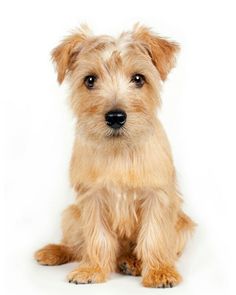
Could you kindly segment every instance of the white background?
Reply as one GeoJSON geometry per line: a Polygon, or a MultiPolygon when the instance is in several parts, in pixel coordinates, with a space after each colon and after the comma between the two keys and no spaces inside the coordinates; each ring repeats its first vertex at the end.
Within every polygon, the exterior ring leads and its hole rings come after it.
{"type": "Polygon", "coordinates": [[[235,155],[236,145],[235,133],[236,123],[236,49],[235,32],[236,22],[234,1],[180,1],[159,1],[155,0],[133,1],[104,1],[100,0],[68,1],[9,1],[1,2],[0,31],[0,73],[1,125],[1,168],[4,178],[1,200],[1,235],[2,239],[1,264],[1,294],[68,294],[228,294],[232,294],[235,281],[235,261],[236,159],[235,155]],[[74,121],[67,105],[66,88],[57,85],[55,72],[50,61],[50,52],[63,36],[82,22],[88,23],[96,34],[115,34],[128,29],[137,21],[152,27],[156,31],[177,41],[182,45],[177,67],[171,74],[163,89],[163,103],[161,117],[172,145],[180,186],[184,195],[186,212],[198,223],[197,231],[177,265],[185,280],[177,288],[161,290],[146,289],[141,286],[139,278],[112,275],[108,283],[97,285],[71,285],[66,282],[65,277],[76,265],[72,264],[54,267],[43,267],[36,264],[32,258],[34,251],[48,242],[58,242],[60,237],[60,214],[67,204],[73,202],[73,194],[70,189],[67,174],[72,145],[74,121]]]}

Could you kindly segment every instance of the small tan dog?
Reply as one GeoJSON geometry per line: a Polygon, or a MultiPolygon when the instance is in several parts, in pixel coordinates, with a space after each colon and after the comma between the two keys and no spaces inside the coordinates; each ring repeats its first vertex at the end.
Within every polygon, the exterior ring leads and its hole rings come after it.
{"type": "Polygon", "coordinates": [[[171,287],[176,285],[182,280],[174,264],[184,248],[187,239],[195,224],[181,210],[181,199],[177,189],[175,172],[170,148],[167,138],[160,122],[156,116],[157,109],[160,105],[160,95],[161,85],[174,65],[179,46],[154,34],[147,28],[136,25],[132,31],[123,33],[116,39],[109,36],[93,36],[87,27],[83,27],[67,38],[53,51],[52,56],[57,68],[59,84],[67,77],[71,90],[70,97],[71,105],[77,120],[75,141],[70,169],[71,184],[77,194],[76,203],[65,210],[62,223],[63,237],[60,245],[49,245],[36,252],[35,258],[42,265],[57,265],[74,261],[80,261],[80,266],[67,276],[70,283],[98,283],[106,281],[110,272],[117,270],[123,274],[142,275],[142,285],[149,287],[171,287]]]}

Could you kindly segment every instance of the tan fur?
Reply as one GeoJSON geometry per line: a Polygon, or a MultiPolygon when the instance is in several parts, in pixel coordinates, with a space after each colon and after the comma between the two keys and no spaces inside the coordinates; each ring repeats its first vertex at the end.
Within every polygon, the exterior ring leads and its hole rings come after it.
{"type": "Polygon", "coordinates": [[[172,266],[165,265],[158,268],[159,269],[154,269],[148,270],[147,274],[144,275],[143,278],[142,282],[145,287],[160,288],[171,288],[175,286],[181,282],[182,278],[176,271],[174,267],[172,266]]]}
{"type": "Polygon", "coordinates": [[[49,266],[64,264],[75,260],[74,251],[73,247],[68,247],[65,245],[60,245],[50,244],[39,250],[35,253],[35,258],[37,262],[43,265],[51,265],[49,266]]]}
{"type": "Polygon", "coordinates": [[[174,63],[178,45],[155,35],[145,27],[135,26],[134,31],[124,33],[116,39],[108,36],[94,36],[85,29],[79,31],[65,39],[53,52],[53,59],[56,64],[60,84],[66,76],[70,87],[70,103],[77,120],[75,140],[70,169],[71,184],[77,194],[76,202],[64,212],[62,224],[63,234],[62,244],[58,246],[48,246],[38,251],[34,257],[42,264],[60,264],[74,260],[81,261],[80,267],[68,275],[68,281],[76,283],[92,283],[105,281],[111,271],[119,270],[134,275],[142,273],[144,285],[150,287],[172,287],[182,280],[175,267],[175,262],[185,246],[188,237],[193,230],[194,224],[182,211],[181,206],[182,201],[177,189],[174,165],[168,140],[161,124],[155,114],[160,103],[161,80],[165,80],[174,63]],[[127,121],[124,127],[114,136],[104,120],[105,113],[115,108],[122,108],[127,114],[127,121]],[[144,75],[146,82],[142,88],[135,88],[131,81],[131,76],[137,73],[144,75]],[[94,89],[88,90],[84,84],[84,77],[92,74],[98,77],[94,89]]]}
{"type": "Polygon", "coordinates": [[[141,275],[142,268],[142,264],[140,259],[139,261],[136,256],[132,254],[127,254],[118,258],[117,265],[118,272],[119,272],[126,275],[139,276],[141,275]]]}

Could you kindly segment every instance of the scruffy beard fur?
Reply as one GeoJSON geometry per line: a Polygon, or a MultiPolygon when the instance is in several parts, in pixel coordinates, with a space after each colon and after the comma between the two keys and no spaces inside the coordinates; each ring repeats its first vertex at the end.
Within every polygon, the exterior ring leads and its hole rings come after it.
{"type": "Polygon", "coordinates": [[[57,68],[59,84],[66,78],[70,87],[70,104],[77,120],[75,140],[70,169],[71,184],[77,195],[75,203],[65,210],[62,223],[63,237],[60,245],[49,244],[35,253],[35,258],[42,265],[56,265],[79,260],[79,267],[68,275],[68,281],[74,283],[95,283],[104,282],[111,271],[118,271],[124,274],[141,275],[143,285],[149,287],[171,287],[177,285],[182,279],[175,267],[175,262],[182,252],[187,240],[194,227],[194,223],[181,209],[182,200],[177,188],[175,173],[170,147],[165,133],[156,115],[160,102],[161,85],[174,65],[179,46],[175,43],[160,37],[147,28],[136,25],[132,31],[123,33],[116,39],[109,36],[94,36],[87,27],[83,27],[65,39],[51,54],[57,68]],[[106,123],[104,114],[114,109],[125,110],[127,117],[125,124],[119,129],[112,129],[106,123]],[[137,73],[146,78],[142,87],[138,87],[131,79],[137,73]],[[85,84],[85,79],[90,74],[97,78],[90,90],[85,84]]]}

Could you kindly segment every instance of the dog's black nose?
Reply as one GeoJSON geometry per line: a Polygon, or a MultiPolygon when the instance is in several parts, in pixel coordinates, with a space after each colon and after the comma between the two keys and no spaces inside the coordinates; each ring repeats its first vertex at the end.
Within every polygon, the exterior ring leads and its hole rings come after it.
{"type": "Polygon", "coordinates": [[[114,129],[118,129],[122,127],[125,124],[127,116],[125,112],[117,109],[118,110],[112,110],[106,113],[105,115],[105,119],[108,126],[114,129]]]}

